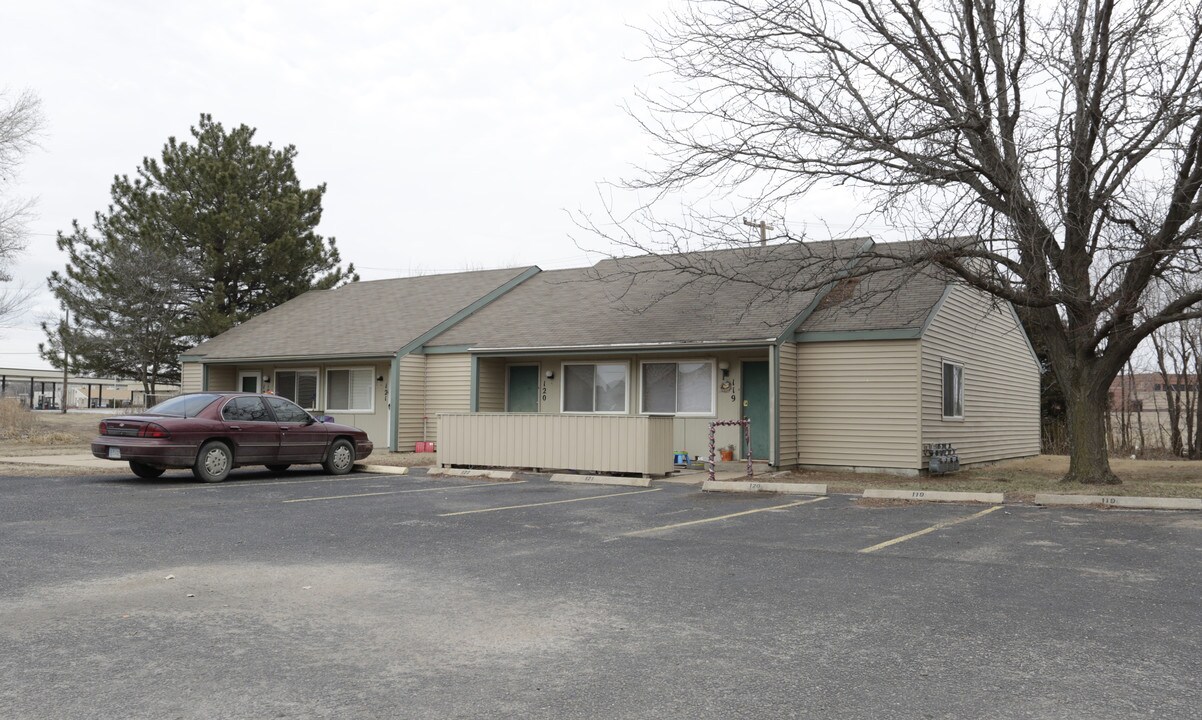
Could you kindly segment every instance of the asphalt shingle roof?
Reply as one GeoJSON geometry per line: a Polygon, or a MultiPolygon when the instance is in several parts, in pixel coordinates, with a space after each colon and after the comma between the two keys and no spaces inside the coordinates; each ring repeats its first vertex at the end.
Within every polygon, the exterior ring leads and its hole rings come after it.
{"type": "MultiPolygon", "coordinates": [[[[897,329],[921,329],[951,280],[931,267],[904,267],[899,269],[886,269],[844,280],[833,289],[799,328],[798,332],[843,332],[897,329]]],[[[877,244],[872,250],[876,253],[905,257],[918,249],[919,242],[877,244]]],[[[896,262],[871,258],[857,268],[893,267],[896,262]]]]}
{"type": "Polygon", "coordinates": [[[843,267],[865,246],[865,238],[789,244],[681,254],[604,260],[593,267],[541,272],[431,341],[428,346],[466,345],[475,348],[532,348],[754,341],[777,337],[816,299],[821,282],[843,267]]]}
{"type": "Polygon", "coordinates": [[[440,323],[531,268],[513,268],[351,283],[332,290],[309,292],[247,321],[185,353],[204,356],[206,360],[284,357],[388,356],[440,323]]]}

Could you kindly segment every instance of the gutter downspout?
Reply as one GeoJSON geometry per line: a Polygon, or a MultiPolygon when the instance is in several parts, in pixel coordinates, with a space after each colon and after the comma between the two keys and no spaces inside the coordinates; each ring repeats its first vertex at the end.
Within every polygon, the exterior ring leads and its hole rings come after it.
{"type": "Polygon", "coordinates": [[[780,343],[770,345],[770,376],[772,380],[772,390],[770,394],[771,412],[773,427],[770,437],[772,441],[771,454],[770,460],[773,468],[780,468],[780,441],[781,437],[780,424],[780,383],[781,379],[780,356],[780,343]]]}
{"type": "Polygon", "coordinates": [[[393,355],[390,362],[389,399],[388,407],[389,447],[389,452],[397,452],[399,443],[398,439],[399,431],[399,374],[400,356],[399,352],[393,355]]]}

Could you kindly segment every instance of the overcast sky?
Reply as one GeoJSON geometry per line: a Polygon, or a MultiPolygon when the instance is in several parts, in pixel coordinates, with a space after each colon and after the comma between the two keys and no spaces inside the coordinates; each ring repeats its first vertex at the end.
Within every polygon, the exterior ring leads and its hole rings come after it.
{"type": "MultiPolygon", "coordinates": [[[[229,128],[243,123],[258,129],[257,141],[296,145],[298,175],[305,186],[327,183],[321,234],[335,237],[344,260],[353,262],[364,280],[427,273],[531,264],[547,269],[587,265],[595,261],[568,238],[574,227],[566,211],[599,209],[597,183],[621,178],[649,159],[649,142],[622,109],[638,89],[656,84],[653,65],[633,61],[645,50],[640,32],[678,0],[588,0],[429,2],[88,2],[6,2],[0,57],[0,88],[34,90],[43,101],[46,126],[41,148],[25,162],[15,191],[38,199],[29,248],[14,270],[18,280],[44,289],[46,275],[66,262],[54,246],[54,234],[106,207],[113,175],[132,174],[144,156],[157,155],[169,136],[185,137],[203,111],[229,128]]],[[[18,327],[0,330],[0,366],[45,367],[35,352],[42,335],[35,320],[59,311],[45,290],[18,327]]],[[[797,223],[829,223],[834,235],[848,227],[850,199],[798,214],[797,223]]]]}

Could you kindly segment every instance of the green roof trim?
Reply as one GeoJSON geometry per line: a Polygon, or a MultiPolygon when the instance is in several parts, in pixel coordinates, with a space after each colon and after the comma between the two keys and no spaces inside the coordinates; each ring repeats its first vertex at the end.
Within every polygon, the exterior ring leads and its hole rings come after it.
{"type": "Polygon", "coordinates": [[[889,329],[846,331],[801,332],[796,334],[793,342],[804,343],[884,340],[919,339],[922,334],[922,328],[899,328],[897,329],[889,329]]]}
{"type": "Polygon", "coordinates": [[[939,299],[929,312],[921,328],[921,334],[924,334],[936,317],[947,299],[953,291],[954,284],[949,284],[944,290],[939,299]]]}
{"type": "Polygon", "coordinates": [[[531,266],[521,273],[439,323],[398,350],[396,356],[402,357],[420,348],[425,344],[484,307],[496,300],[541,271],[538,266],[531,266]]]}
{"type": "Polygon", "coordinates": [[[422,347],[416,349],[410,354],[423,355],[446,354],[461,354],[469,352],[473,347],[470,345],[449,345],[445,346],[422,347]]]}
{"type": "Polygon", "coordinates": [[[809,305],[787,325],[776,341],[776,345],[786,342],[809,317],[813,314],[824,299],[845,276],[848,271],[855,267],[862,258],[862,254],[876,244],[872,238],[867,238],[864,243],[860,246],[849,260],[843,272],[821,287],[809,305]]]}
{"type": "Polygon", "coordinates": [[[477,357],[542,357],[585,356],[594,357],[667,354],[686,354],[701,355],[709,352],[737,350],[762,350],[773,345],[772,339],[757,343],[712,344],[681,346],[623,346],[617,347],[568,349],[558,348],[509,350],[499,349],[469,349],[464,352],[470,352],[477,357]]]}
{"type": "MultiPolygon", "coordinates": [[[[399,378],[399,359],[411,353],[421,353],[423,345],[502,296],[541,271],[538,266],[530,266],[524,271],[468,305],[420,335],[398,350],[393,356],[391,372],[395,395],[391,399],[389,423],[393,429],[389,443],[390,450],[395,452],[398,448],[399,420],[398,416],[400,403],[395,400],[400,395],[399,378]]],[[[473,411],[476,403],[474,386],[475,382],[476,365],[473,358],[472,371],[473,394],[472,399],[473,411]]]]}
{"type": "Polygon", "coordinates": [[[392,356],[388,354],[347,354],[345,355],[302,355],[238,358],[223,358],[211,361],[201,358],[197,361],[206,366],[239,365],[249,365],[279,363],[286,362],[290,363],[297,362],[306,363],[336,361],[374,360],[380,361],[387,360],[392,356]]]}
{"type": "Polygon", "coordinates": [[[1006,302],[1012,318],[1022,336],[1031,356],[1037,367],[1042,367],[1042,363],[1039,359],[1038,355],[1014,306],[1012,303],[1006,302]]]}

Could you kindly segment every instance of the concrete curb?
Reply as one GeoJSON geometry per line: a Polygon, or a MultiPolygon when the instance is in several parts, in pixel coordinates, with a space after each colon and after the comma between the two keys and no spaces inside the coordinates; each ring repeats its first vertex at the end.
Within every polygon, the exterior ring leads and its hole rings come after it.
{"type": "Polygon", "coordinates": [[[742,492],[755,493],[766,492],[784,494],[804,494],[827,495],[827,484],[785,483],[745,481],[705,481],[701,486],[702,492],[742,492]]]}
{"type": "Polygon", "coordinates": [[[1098,505],[1139,509],[1188,510],[1202,510],[1202,499],[1185,498],[1081,495],[1035,494],[1034,505],[1098,505]]]}
{"type": "Polygon", "coordinates": [[[510,471],[456,468],[431,468],[427,470],[426,476],[433,476],[468,477],[475,477],[492,479],[497,480],[509,480],[513,478],[515,473],[510,471]]]}
{"type": "Polygon", "coordinates": [[[554,482],[619,486],[647,488],[651,483],[650,478],[638,478],[592,475],[553,474],[549,479],[554,482]]]}
{"type": "Polygon", "coordinates": [[[871,489],[864,490],[862,498],[892,499],[931,502],[973,502],[998,504],[1004,502],[1004,493],[964,492],[917,490],[871,489]]]}
{"type": "Polygon", "coordinates": [[[355,463],[352,471],[359,472],[380,474],[403,475],[407,475],[409,471],[408,467],[397,466],[375,465],[360,463],[355,463]]]}

